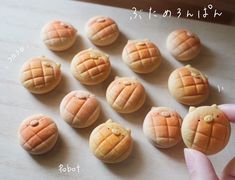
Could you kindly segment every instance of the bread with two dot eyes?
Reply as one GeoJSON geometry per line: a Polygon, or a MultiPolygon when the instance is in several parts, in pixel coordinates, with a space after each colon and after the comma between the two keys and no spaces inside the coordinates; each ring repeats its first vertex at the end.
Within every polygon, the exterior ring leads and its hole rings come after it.
{"type": "Polygon", "coordinates": [[[181,128],[182,120],[179,114],[174,110],[170,108],[166,107],[153,107],[148,113],[145,118],[144,120],[143,127],[143,131],[148,140],[153,143],[156,147],[163,148],[169,148],[175,146],[181,139],[181,128]]]}
{"type": "Polygon", "coordinates": [[[56,143],[56,142],[58,138],[58,129],[55,123],[50,117],[44,115],[38,114],[40,115],[33,115],[27,118],[21,123],[19,128],[18,133],[20,144],[24,150],[25,149],[28,152],[32,154],[38,155],[46,153],[52,149],[56,143]]]}
{"type": "Polygon", "coordinates": [[[215,105],[210,106],[202,106],[197,108],[193,107],[190,107],[189,112],[185,117],[183,121],[182,128],[182,134],[183,140],[186,146],[193,149],[200,151],[206,155],[210,155],[215,154],[222,150],[227,144],[229,140],[230,136],[231,128],[230,123],[226,115],[215,105]]]}
{"type": "Polygon", "coordinates": [[[98,46],[107,46],[115,42],[119,35],[119,29],[115,21],[109,17],[101,16],[97,16],[90,18],[85,27],[85,31],[87,35],[87,36],[92,43],[98,46]]]}
{"type": "Polygon", "coordinates": [[[129,40],[123,50],[122,54],[122,58],[123,60],[129,67],[131,69],[135,72],[144,74],[149,73],[153,71],[158,68],[161,62],[161,55],[159,50],[156,45],[152,42],[148,40],[129,40]]]}
{"type": "Polygon", "coordinates": [[[43,56],[41,57],[36,57],[29,60],[22,66],[20,74],[20,81],[23,86],[32,93],[37,94],[42,94],[50,92],[58,86],[61,80],[62,74],[61,76],[60,64],[53,61],[43,56]]]}
{"type": "Polygon", "coordinates": [[[50,50],[57,51],[62,51],[66,50],[72,46],[75,42],[77,38],[77,30],[70,24],[69,23],[58,20],[55,20],[48,23],[42,28],[41,33],[41,38],[44,43],[50,50]]]}
{"type": "Polygon", "coordinates": [[[97,158],[106,163],[111,163],[111,164],[120,162],[126,159],[131,153],[133,145],[133,142],[130,129],[126,129],[122,126],[120,124],[116,123],[111,120],[108,120],[108,121],[96,127],[92,132],[89,139],[89,146],[91,151],[97,158]]]}
{"type": "Polygon", "coordinates": [[[69,93],[64,97],[60,105],[60,114],[63,119],[70,125],[75,128],[83,128],[87,127],[91,125],[98,119],[100,112],[100,105],[98,101],[94,95],[86,91],[78,90],[69,93]]]}
{"type": "Polygon", "coordinates": [[[168,87],[169,91],[174,98],[179,102],[186,105],[196,105],[200,104],[206,100],[209,94],[209,83],[207,77],[201,72],[197,69],[190,66],[191,65],[186,65],[186,66],[179,68],[178,68],[171,73],[168,80],[168,87]]]}
{"type": "Polygon", "coordinates": [[[169,34],[169,35],[167,39],[167,47],[168,51],[172,54],[173,58],[174,56],[177,60],[182,61],[188,61],[193,59],[200,53],[201,47],[201,43],[199,37],[194,33],[193,33],[186,29],[178,29],[169,34]]]}
{"type": "Polygon", "coordinates": [[[83,84],[88,85],[95,85],[100,83],[107,79],[111,71],[111,66],[108,55],[98,50],[90,48],[82,51],[75,55],[71,63],[71,71],[74,77],[78,80],[83,84]]]}
{"type": "Polygon", "coordinates": [[[120,113],[131,113],[136,111],[144,104],[146,97],[145,90],[142,84],[137,79],[129,77],[116,77],[114,81],[109,85],[106,91],[106,98],[109,105],[115,110],[120,113]]]}

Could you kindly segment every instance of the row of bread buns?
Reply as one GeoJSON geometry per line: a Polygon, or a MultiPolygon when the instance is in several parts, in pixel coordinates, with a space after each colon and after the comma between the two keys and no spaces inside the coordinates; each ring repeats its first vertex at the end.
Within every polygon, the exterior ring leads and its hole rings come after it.
{"type": "MultiPolygon", "coordinates": [[[[174,146],[181,141],[182,137],[186,146],[200,151],[208,155],[217,153],[223,149],[229,141],[231,128],[229,121],[225,114],[215,105],[210,106],[202,106],[197,108],[191,107],[189,112],[185,117],[183,121],[178,113],[173,109],[166,107],[155,107],[151,109],[144,119],[143,127],[143,131],[148,140],[153,143],[153,145],[159,148],[169,148],[174,146]]],[[[111,119],[93,129],[89,139],[89,147],[92,153],[99,159],[106,163],[117,163],[123,161],[131,154],[133,146],[133,140],[131,136],[131,130],[125,128],[118,123],[114,122],[111,119]]],[[[58,136],[58,129],[55,123],[50,117],[43,115],[34,115],[25,119],[21,124],[19,128],[19,137],[21,146],[27,151],[32,154],[43,154],[51,150],[56,143],[58,136]]],[[[98,118],[100,110],[99,104],[94,96],[87,92],[83,91],[73,91],[66,96],[61,102],[60,111],[62,118],[73,127],[82,128],[89,126],[98,118]]]]}
{"type": "MultiPolygon", "coordinates": [[[[168,88],[173,97],[179,102],[186,105],[196,105],[200,104],[206,100],[209,94],[209,83],[206,76],[198,70],[188,65],[187,66],[179,68],[173,71],[169,77],[168,82],[168,88]]],[[[61,72],[60,65],[44,57],[37,57],[26,62],[21,69],[20,80],[23,86],[31,92],[38,94],[43,94],[51,91],[60,83],[62,74],[61,72]]],[[[111,70],[111,65],[108,59],[108,56],[98,50],[88,49],[76,54],[71,64],[71,68],[72,74],[83,84],[92,85],[103,82],[109,75],[111,70]]],[[[108,103],[118,112],[125,112],[127,113],[136,111],[141,107],[145,99],[145,93],[143,85],[135,78],[127,78],[116,78],[108,87],[106,95],[108,103]],[[132,104],[137,107],[129,107],[132,104]]]]}

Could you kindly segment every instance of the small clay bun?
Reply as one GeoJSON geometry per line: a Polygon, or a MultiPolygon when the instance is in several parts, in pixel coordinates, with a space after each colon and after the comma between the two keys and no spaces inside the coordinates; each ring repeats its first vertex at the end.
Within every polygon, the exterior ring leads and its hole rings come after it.
{"type": "Polygon", "coordinates": [[[100,83],[107,79],[111,71],[111,65],[109,60],[109,56],[102,52],[98,50],[90,48],[91,49],[84,50],[75,55],[71,63],[71,71],[74,77],[78,80],[83,84],[88,85],[95,85],[100,83]]]}
{"type": "Polygon", "coordinates": [[[85,27],[85,31],[88,37],[92,43],[98,46],[106,46],[111,44],[115,42],[119,35],[119,29],[115,21],[109,17],[101,16],[95,16],[88,20],[88,21],[85,27]]]}
{"type": "Polygon", "coordinates": [[[153,71],[158,68],[161,62],[161,55],[159,50],[155,44],[148,40],[129,40],[123,50],[122,54],[122,58],[125,63],[135,72],[144,74],[149,73],[153,71]]]}
{"type": "Polygon", "coordinates": [[[163,148],[169,148],[175,146],[181,139],[181,128],[182,120],[179,114],[174,110],[170,108],[166,107],[153,107],[148,113],[145,118],[143,125],[143,131],[145,135],[156,147],[163,148]]]}
{"type": "Polygon", "coordinates": [[[100,125],[93,130],[90,136],[89,143],[89,145],[90,149],[95,156],[102,161],[106,163],[117,163],[122,161],[126,159],[130,154],[132,150],[133,144],[133,142],[130,129],[126,129],[119,124],[114,122],[111,121],[113,120],[108,120],[108,121],[100,125]]]}
{"type": "Polygon", "coordinates": [[[145,90],[143,86],[137,79],[129,77],[116,77],[114,81],[109,85],[106,92],[106,96],[107,102],[111,105],[113,109],[120,113],[131,113],[136,111],[144,104],[146,97],[145,90]]]}
{"type": "Polygon", "coordinates": [[[39,57],[36,57],[29,60],[22,66],[20,74],[20,81],[22,85],[32,93],[37,94],[43,94],[51,91],[60,83],[62,75],[61,76],[60,64],[53,61],[43,56],[39,57]]]}
{"type": "Polygon", "coordinates": [[[210,106],[203,106],[196,108],[194,107],[190,107],[189,112],[185,117],[183,121],[182,128],[181,130],[184,143],[188,147],[202,152],[207,155],[211,155],[217,153],[223,149],[227,144],[229,140],[230,136],[231,128],[230,123],[228,119],[224,113],[216,105],[210,106]]]}
{"type": "Polygon", "coordinates": [[[55,123],[50,117],[43,115],[32,115],[24,120],[20,125],[18,132],[20,144],[26,151],[32,154],[38,155],[43,154],[51,150],[54,146],[55,145],[58,138],[58,129],[55,123]]]}
{"type": "Polygon", "coordinates": [[[41,38],[44,43],[50,50],[57,51],[63,51],[71,47],[75,42],[77,38],[77,31],[71,24],[57,20],[47,23],[42,29],[41,32],[41,38]]]}
{"type": "Polygon", "coordinates": [[[200,40],[197,35],[193,33],[186,29],[179,29],[170,33],[167,39],[167,48],[170,53],[171,53],[173,57],[180,61],[187,61],[191,60],[196,57],[199,53],[201,49],[201,44],[200,40]]]}
{"type": "Polygon", "coordinates": [[[73,91],[67,94],[63,99],[60,105],[60,114],[63,119],[70,125],[75,128],[83,128],[87,127],[91,125],[98,119],[100,112],[100,106],[98,101],[94,95],[86,91],[76,90],[78,91],[73,91]]]}
{"type": "Polygon", "coordinates": [[[168,80],[168,88],[173,97],[179,102],[186,105],[196,105],[200,104],[206,100],[209,94],[209,83],[206,76],[203,74],[198,70],[188,65],[185,66],[177,69],[172,72],[168,80]]]}

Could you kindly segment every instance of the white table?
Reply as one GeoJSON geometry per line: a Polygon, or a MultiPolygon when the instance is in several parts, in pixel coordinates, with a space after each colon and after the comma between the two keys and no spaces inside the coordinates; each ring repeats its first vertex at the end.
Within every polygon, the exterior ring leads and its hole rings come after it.
{"type": "MultiPolygon", "coordinates": [[[[177,67],[184,65],[172,58],[166,50],[165,43],[167,35],[173,30],[184,27],[196,32],[203,42],[202,53],[191,64],[208,75],[211,85],[211,95],[206,104],[234,103],[235,99],[234,95],[235,83],[235,50],[235,28],[227,26],[183,19],[169,18],[158,18],[150,20],[129,20],[131,10],[110,7],[76,1],[63,1],[51,0],[33,1],[1,0],[0,13],[1,20],[0,29],[0,87],[1,91],[0,102],[1,125],[0,130],[0,179],[83,179],[149,179],[162,179],[166,180],[177,179],[189,179],[183,155],[184,144],[182,143],[173,148],[165,150],[157,149],[150,144],[143,135],[142,128],[143,119],[152,106],[169,106],[175,109],[184,117],[188,107],[178,104],[170,95],[167,89],[167,80],[171,71],[177,67]],[[99,86],[90,87],[81,85],[71,74],[69,70],[70,61],[75,54],[85,48],[94,47],[85,36],[84,25],[89,18],[100,14],[111,16],[117,22],[122,33],[117,42],[109,47],[99,48],[111,56],[112,73],[108,80],[99,86]],[[132,134],[135,142],[133,152],[128,160],[116,165],[106,165],[95,158],[89,150],[88,145],[89,135],[94,127],[108,119],[108,117],[132,129],[132,134]],[[18,145],[17,130],[20,123],[24,118],[35,113],[42,113],[51,116],[57,124],[60,132],[60,138],[54,149],[48,154],[41,156],[32,156],[27,153],[18,145]],[[63,80],[57,89],[47,95],[32,95],[21,86],[18,80],[18,75],[21,65],[29,58],[40,55],[44,55],[62,64],[63,80]],[[59,116],[59,104],[63,97],[69,92],[78,89],[89,90],[97,96],[102,106],[102,114],[95,125],[86,129],[76,130],[67,125],[59,116]],[[138,112],[128,115],[121,115],[117,113],[105,102],[105,91],[108,85],[116,75],[121,76],[136,76],[144,85],[148,94],[148,98],[144,106],[138,112]],[[159,45],[163,58],[163,62],[158,70],[148,75],[138,75],[131,71],[121,60],[121,53],[127,39],[147,38],[159,45]],[[42,43],[39,37],[40,30],[43,25],[52,19],[60,19],[72,23],[78,30],[79,36],[76,44],[66,52],[55,53],[47,49],[42,43]],[[80,173],[60,173],[58,169],[59,164],[74,166],[80,165],[80,173]],[[12,58],[15,53],[16,57],[12,58]]],[[[229,144],[222,152],[210,157],[219,175],[226,163],[234,156],[235,136],[235,126],[231,125],[233,130],[229,144]]]]}

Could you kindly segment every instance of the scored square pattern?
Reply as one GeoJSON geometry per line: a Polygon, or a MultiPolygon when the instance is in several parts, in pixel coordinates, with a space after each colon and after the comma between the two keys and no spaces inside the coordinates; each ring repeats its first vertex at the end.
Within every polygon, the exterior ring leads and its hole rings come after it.
{"type": "MultiPolygon", "coordinates": [[[[114,34],[118,31],[114,30],[117,29],[116,24],[114,22],[110,21],[107,21],[106,19],[106,21],[99,25],[102,27],[92,35],[92,38],[96,40],[102,40],[108,37],[109,36],[111,36],[111,34],[114,34]]],[[[94,28],[96,29],[95,26],[94,28]]]]}
{"type": "Polygon", "coordinates": [[[155,115],[151,115],[152,124],[151,128],[152,127],[154,128],[154,132],[155,138],[156,140],[161,139],[165,139],[169,141],[172,139],[175,139],[175,137],[172,137],[172,134],[175,134],[171,131],[175,131],[175,129],[179,130],[180,133],[180,131],[181,123],[178,117],[171,117],[173,116],[167,117],[161,117],[157,116],[157,118],[155,115]],[[162,131],[161,133],[159,130],[160,128],[162,131]],[[177,120],[174,119],[176,118],[177,120]]]}
{"type": "Polygon", "coordinates": [[[213,143],[220,144],[224,144],[225,139],[227,135],[224,133],[217,134],[219,133],[217,132],[226,132],[227,127],[224,124],[213,121],[210,125],[210,129],[209,133],[202,132],[200,125],[200,121],[199,121],[195,130],[191,129],[191,130],[194,134],[191,144],[192,142],[191,147],[194,147],[202,149],[205,151],[206,151],[211,148],[213,148],[214,147],[210,147],[213,143]],[[203,144],[204,146],[201,145],[203,144]]]}
{"type": "Polygon", "coordinates": [[[148,43],[144,43],[143,45],[139,45],[135,43],[131,43],[133,44],[129,44],[127,48],[127,53],[132,62],[130,63],[133,64],[138,63],[140,62],[142,66],[144,66],[150,63],[153,63],[154,59],[154,58],[158,58],[158,54],[156,48],[152,45],[148,43]]]}
{"type": "Polygon", "coordinates": [[[206,82],[201,78],[203,77],[194,77],[192,76],[190,71],[188,69],[188,72],[184,73],[186,72],[179,71],[179,76],[178,78],[180,81],[181,82],[179,88],[182,88],[184,90],[185,94],[185,96],[203,95],[206,93],[207,82],[206,82]]]}
{"type": "Polygon", "coordinates": [[[89,74],[87,75],[92,79],[93,79],[98,76],[105,72],[107,68],[106,68],[108,64],[105,60],[100,57],[97,59],[92,58],[90,54],[86,54],[82,56],[80,62],[76,65],[79,72],[81,76],[85,74],[89,74]]]}
{"type": "Polygon", "coordinates": [[[30,82],[31,80],[33,88],[34,87],[44,87],[48,85],[51,81],[55,79],[55,77],[54,70],[52,66],[48,66],[43,64],[43,61],[39,60],[38,61],[34,61],[29,63],[27,67],[24,71],[25,76],[24,83],[30,82]]]}
{"type": "Polygon", "coordinates": [[[56,22],[58,23],[55,23],[51,26],[50,27],[46,33],[46,38],[44,40],[46,41],[50,41],[55,39],[60,41],[62,44],[62,39],[64,38],[68,38],[73,36],[72,30],[69,28],[67,28],[62,25],[61,26],[61,22],[56,22]]]}

